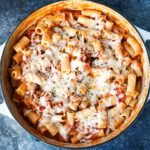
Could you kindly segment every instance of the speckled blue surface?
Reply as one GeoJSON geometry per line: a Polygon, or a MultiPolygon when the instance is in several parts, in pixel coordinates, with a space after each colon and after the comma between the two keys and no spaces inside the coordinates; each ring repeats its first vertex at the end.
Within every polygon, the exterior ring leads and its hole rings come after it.
{"type": "MultiPolygon", "coordinates": [[[[128,129],[121,135],[115,139],[105,144],[87,149],[96,150],[100,149],[105,150],[149,150],[150,148],[150,102],[146,104],[146,105],[143,111],[139,117],[132,126],[128,129]]],[[[26,131],[15,121],[11,119],[6,116],[0,114],[0,150],[46,150],[50,149],[54,150],[59,149],[63,149],[53,146],[49,145],[41,141],[38,141],[33,137],[26,131]]],[[[7,40],[9,36],[17,25],[31,12],[44,5],[57,1],[55,0],[0,0],[0,44],[7,40]]],[[[142,28],[146,30],[150,31],[150,0],[100,0],[96,2],[100,2],[115,9],[120,11],[123,15],[129,18],[133,23],[142,28]]],[[[1,94],[0,96],[0,102],[2,102],[1,94]]]]}

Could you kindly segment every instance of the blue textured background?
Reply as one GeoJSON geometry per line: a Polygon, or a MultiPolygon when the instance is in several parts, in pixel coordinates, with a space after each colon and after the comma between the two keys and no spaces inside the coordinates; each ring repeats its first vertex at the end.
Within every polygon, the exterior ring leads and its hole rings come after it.
{"type": "MultiPolygon", "coordinates": [[[[135,122],[132,126],[121,135],[115,139],[107,143],[97,147],[89,148],[87,149],[96,150],[100,149],[105,150],[150,150],[150,101],[146,106],[139,118],[135,122]]],[[[33,137],[26,131],[15,121],[11,119],[6,116],[0,114],[0,150],[36,150],[34,149],[41,150],[39,149],[45,150],[52,149],[54,150],[59,149],[63,149],[53,146],[49,145],[41,141],[38,141],[33,137]]],[[[31,12],[44,5],[57,1],[55,0],[0,0],[0,44],[7,40],[10,35],[14,29],[21,21],[25,17],[31,12]]],[[[100,2],[115,9],[120,11],[123,15],[129,18],[133,23],[142,28],[150,32],[150,0],[104,0],[94,0],[100,2]]],[[[2,102],[1,94],[0,96],[0,102],[2,102]]]]}

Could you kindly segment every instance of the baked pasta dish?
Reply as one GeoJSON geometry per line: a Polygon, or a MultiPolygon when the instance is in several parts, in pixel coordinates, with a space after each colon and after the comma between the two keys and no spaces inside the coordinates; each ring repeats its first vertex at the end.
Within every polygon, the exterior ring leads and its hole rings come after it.
{"type": "Polygon", "coordinates": [[[114,18],[100,11],[87,9],[79,10],[73,10],[65,9],[48,15],[40,19],[26,30],[24,34],[14,46],[14,54],[12,57],[12,63],[10,69],[10,74],[12,85],[14,88],[14,95],[12,100],[16,103],[18,110],[28,121],[32,125],[42,134],[48,137],[59,141],[71,143],[82,143],[91,142],[99,138],[102,138],[117,130],[130,116],[136,105],[140,91],[140,86],[142,79],[142,59],[141,61],[142,51],[140,45],[134,37],[125,29],[115,22],[114,18]]]}

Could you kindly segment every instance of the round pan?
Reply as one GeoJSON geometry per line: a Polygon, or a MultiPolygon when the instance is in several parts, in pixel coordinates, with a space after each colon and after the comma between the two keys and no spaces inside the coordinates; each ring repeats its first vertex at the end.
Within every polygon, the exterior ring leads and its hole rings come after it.
{"type": "Polygon", "coordinates": [[[37,138],[46,142],[49,144],[51,144],[63,147],[76,148],[80,148],[93,146],[107,142],[119,135],[132,124],[132,123],[136,118],[142,109],[146,100],[147,94],[148,96],[148,91],[150,80],[150,66],[147,52],[144,44],[141,38],[133,26],[123,17],[120,14],[113,10],[101,4],[95,3],[96,2],[84,1],[76,2],[66,1],[63,1],[55,3],[43,7],[33,13],[26,18],[15,30],[8,41],[5,47],[2,55],[1,70],[1,76],[2,78],[1,83],[3,95],[7,105],[10,111],[14,117],[21,125],[24,128],[30,133],[37,137],[37,138]],[[143,79],[141,89],[141,91],[138,102],[135,109],[132,111],[131,116],[127,119],[125,121],[117,130],[104,137],[94,141],[95,142],[89,143],[76,143],[78,144],[65,143],[48,138],[45,136],[41,135],[38,131],[28,124],[28,123],[19,113],[17,108],[11,99],[12,99],[13,90],[8,73],[8,67],[10,66],[12,54],[13,54],[13,46],[17,41],[31,25],[35,23],[41,18],[49,14],[64,9],[73,9],[77,10],[88,9],[93,9],[101,11],[114,18],[118,24],[131,33],[134,38],[139,42],[143,50],[143,54],[142,58],[143,62],[143,79]]]}

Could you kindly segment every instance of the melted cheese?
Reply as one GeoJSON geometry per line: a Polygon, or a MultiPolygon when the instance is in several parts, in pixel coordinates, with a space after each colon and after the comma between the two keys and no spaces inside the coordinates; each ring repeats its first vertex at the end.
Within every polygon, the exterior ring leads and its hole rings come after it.
{"type": "Polygon", "coordinates": [[[85,70],[84,69],[84,63],[76,59],[74,60],[72,60],[70,66],[71,64],[71,70],[74,71],[77,69],[81,71],[85,70]]]}
{"type": "MultiPolygon", "coordinates": [[[[27,94],[34,97],[34,102],[38,105],[36,109],[37,113],[42,113],[42,116],[39,123],[39,126],[43,126],[45,124],[54,123],[57,127],[61,136],[66,140],[71,129],[63,118],[65,118],[68,110],[68,104],[71,100],[71,97],[82,97],[84,96],[88,98],[91,104],[86,108],[82,110],[77,110],[75,113],[75,117],[72,119],[76,124],[75,130],[81,133],[77,136],[80,137],[82,134],[87,135],[79,141],[85,141],[90,139],[94,133],[98,133],[100,129],[100,125],[102,121],[107,120],[107,112],[103,110],[98,110],[97,106],[100,101],[99,98],[104,97],[110,95],[116,97],[116,104],[118,108],[120,105],[119,99],[124,98],[124,93],[117,94],[117,88],[119,85],[112,81],[113,79],[121,76],[125,81],[129,72],[125,64],[126,59],[121,57],[116,58],[115,53],[115,49],[117,46],[121,46],[121,36],[118,36],[112,40],[111,38],[107,39],[102,38],[101,33],[105,30],[106,22],[106,15],[102,16],[94,18],[91,18],[92,23],[88,28],[82,25],[73,18],[69,19],[69,23],[67,20],[61,22],[58,26],[52,27],[52,32],[59,35],[59,40],[52,40],[49,47],[43,47],[41,44],[41,36],[36,34],[34,31],[31,37],[31,42],[27,48],[31,52],[31,56],[23,55],[23,63],[21,64],[22,70],[22,77],[21,79],[29,84],[27,94]],[[61,71],[61,63],[63,56],[68,52],[69,60],[70,72],[66,73],[61,71]],[[95,52],[92,42],[96,40],[102,44],[102,51],[95,52]],[[36,94],[36,86],[40,90],[42,94],[38,97],[36,94]],[[74,32],[70,33],[67,29],[71,28],[74,32]],[[82,90],[81,87],[87,88],[82,90]],[[44,108],[41,112],[41,107],[44,108]],[[34,84],[34,87],[30,86],[34,84]],[[81,91],[84,91],[82,94],[81,91]],[[68,47],[68,51],[66,50],[68,47]],[[89,66],[89,70],[87,69],[89,66]]],[[[126,87],[126,83],[120,85],[126,87]]]]}
{"type": "Polygon", "coordinates": [[[47,106],[47,102],[45,97],[42,96],[41,98],[40,96],[39,103],[41,106],[45,106],[46,107],[47,106]]]}
{"type": "Polygon", "coordinates": [[[107,113],[102,111],[98,111],[97,113],[97,109],[96,111],[95,106],[91,106],[90,108],[77,112],[76,117],[76,118],[79,122],[79,126],[77,130],[80,132],[78,133],[84,134],[88,134],[89,132],[93,134],[97,133],[99,131],[99,127],[98,126],[100,121],[102,121],[106,119],[107,119],[107,113]]]}

